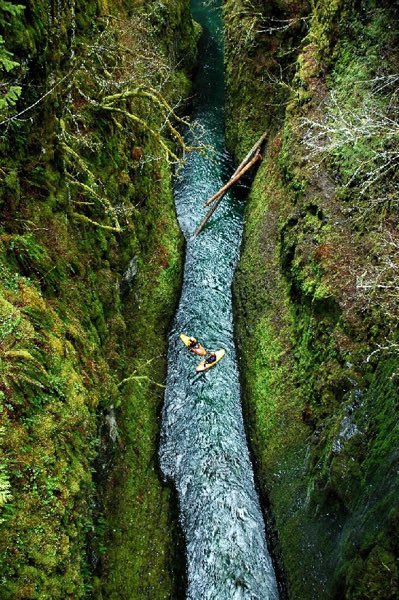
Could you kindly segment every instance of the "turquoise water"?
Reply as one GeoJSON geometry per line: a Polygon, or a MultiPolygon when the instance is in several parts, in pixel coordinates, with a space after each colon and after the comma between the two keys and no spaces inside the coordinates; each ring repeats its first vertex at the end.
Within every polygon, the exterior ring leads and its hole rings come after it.
{"type": "Polygon", "coordinates": [[[234,600],[243,599],[274,600],[278,598],[275,575],[266,543],[264,522],[255,488],[242,417],[238,369],[233,336],[231,283],[239,254],[243,220],[243,205],[232,195],[227,195],[201,235],[193,240],[192,234],[205,213],[203,202],[225,182],[234,169],[224,147],[224,122],[223,39],[220,9],[217,4],[194,0],[192,10],[194,17],[204,28],[200,49],[200,65],[196,80],[195,121],[210,149],[206,155],[192,154],[175,184],[176,208],[180,225],[187,241],[184,280],[180,302],[170,335],[168,373],[160,447],[160,463],[165,478],[173,481],[179,497],[180,517],[186,543],[188,591],[186,596],[191,600],[234,600]],[[209,349],[225,348],[226,356],[219,364],[204,375],[196,376],[195,367],[200,359],[188,353],[178,337],[181,332],[196,336],[209,349]]]}

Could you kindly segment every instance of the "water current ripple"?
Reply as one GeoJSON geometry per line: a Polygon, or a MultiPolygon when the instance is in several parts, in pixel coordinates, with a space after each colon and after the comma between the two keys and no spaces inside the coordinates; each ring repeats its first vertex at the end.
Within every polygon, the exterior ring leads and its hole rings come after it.
{"type": "Polygon", "coordinates": [[[213,151],[211,156],[191,154],[175,186],[176,208],[180,225],[187,241],[184,277],[181,299],[170,335],[167,382],[160,447],[160,463],[164,476],[174,482],[179,496],[182,525],[186,541],[188,580],[188,600],[276,600],[278,596],[275,575],[265,539],[265,529],[254,482],[242,417],[238,371],[233,334],[231,283],[238,257],[242,228],[242,205],[233,195],[227,195],[204,232],[194,240],[191,235],[204,213],[202,202],[223,184],[233,167],[223,145],[223,54],[220,11],[211,9],[209,2],[194,0],[192,8],[194,16],[204,28],[197,81],[198,94],[196,119],[213,151]],[[189,354],[178,338],[181,331],[196,336],[210,349],[226,348],[226,355],[219,365],[198,378],[194,372],[199,359],[189,354]]]}

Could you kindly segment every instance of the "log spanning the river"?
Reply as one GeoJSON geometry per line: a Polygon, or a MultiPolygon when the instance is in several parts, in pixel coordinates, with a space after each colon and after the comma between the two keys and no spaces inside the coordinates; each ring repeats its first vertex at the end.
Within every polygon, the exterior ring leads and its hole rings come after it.
{"type": "Polygon", "coordinates": [[[194,233],[195,238],[203,229],[217,208],[225,194],[254,164],[262,158],[260,151],[263,144],[268,134],[265,132],[254,145],[240,164],[235,171],[228,182],[223,187],[204,203],[204,207],[208,206],[214,202],[215,202],[197,228],[194,233]]]}
{"type": "Polygon", "coordinates": [[[205,202],[204,207],[208,206],[217,199],[221,199],[225,194],[229,188],[233,186],[255,163],[261,158],[260,150],[258,150],[254,157],[239,171],[233,175],[227,183],[215,194],[211,198],[205,202]]]}

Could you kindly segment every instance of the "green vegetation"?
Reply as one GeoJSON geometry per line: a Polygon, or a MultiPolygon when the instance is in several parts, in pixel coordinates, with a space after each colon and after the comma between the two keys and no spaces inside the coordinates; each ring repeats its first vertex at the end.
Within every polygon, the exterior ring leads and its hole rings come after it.
{"type": "Polygon", "coordinates": [[[170,491],[161,482],[156,469],[156,442],[165,371],[166,333],[177,299],[181,273],[182,238],[176,223],[171,186],[172,163],[181,143],[176,126],[182,118],[169,108],[181,104],[189,90],[187,71],[194,62],[196,36],[186,3],[175,0],[167,2],[160,13],[145,3],[124,9],[121,3],[89,1],[60,5],[39,1],[1,22],[5,57],[24,66],[20,73],[22,94],[15,107],[9,103],[5,116],[10,119],[0,133],[1,170],[0,293],[0,524],[1,599],[36,598],[52,600],[68,598],[169,598],[175,595],[176,532],[171,512],[170,491]],[[167,110],[170,127],[160,135],[167,110]]]}
{"type": "Polygon", "coordinates": [[[124,361],[124,372],[128,380],[119,386],[125,400],[119,412],[118,446],[114,459],[116,467],[110,477],[104,500],[104,512],[109,528],[104,541],[108,549],[103,558],[106,580],[103,598],[120,598],[121,590],[128,589],[131,598],[172,598],[176,593],[176,582],[171,576],[178,566],[179,558],[173,552],[178,534],[171,518],[172,506],[170,489],[160,484],[156,457],[166,366],[166,340],[169,323],[175,307],[180,285],[182,242],[180,233],[175,222],[170,183],[170,172],[165,164],[157,186],[161,192],[150,194],[147,217],[139,224],[146,243],[145,253],[137,273],[133,290],[124,303],[127,345],[124,361]],[[161,198],[169,204],[168,208],[155,220],[161,198]]]}
{"type": "Polygon", "coordinates": [[[265,128],[270,132],[267,153],[253,183],[247,208],[243,248],[235,283],[235,305],[245,393],[245,408],[261,486],[270,501],[275,551],[285,574],[289,597],[303,600],[325,598],[396,598],[398,593],[397,501],[398,487],[393,465],[399,440],[397,418],[398,344],[397,333],[398,247],[397,226],[397,50],[396,9],[387,4],[359,3],[356,9],[348,2],[316,2],[311,6],[283,1],[263,7],[227,0],[228,139],[239,159],[265,128]],[[250,48],[239,44],[243,32],[231,16],[244,7],[255,31],[250,48]],[[238,67],[244,78],[238,87],[236,76],[238,67]]]}
{"type": "MultiPolygon", "coordinates": [[[[14,72],[16,68],[21,64],[14,60],[13,54],[6,47],[4,37],[0,34],[0,72],[4,81],[0,103],[0,118],[3,119],[8,115],[9,110],[15,106],[20,96],[22,90],[20,85],[14,85],[11,81],[7,80],[10,73],[14,72]]],[[[3,28],[7,23],[7,18],[14,20],[20,18],[24,9],[24,5],[15,5],[5,0],[0,1],[0,24],[3,28]]]]}

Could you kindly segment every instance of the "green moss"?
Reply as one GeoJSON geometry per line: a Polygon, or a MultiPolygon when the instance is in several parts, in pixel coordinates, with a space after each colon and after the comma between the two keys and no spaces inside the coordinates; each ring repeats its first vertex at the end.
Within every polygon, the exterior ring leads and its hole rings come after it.
{"type": "MultiPolygon", "coordinates": [[[[142,15],[149,12],[144,5],[135,22],[119,2],[76,2],[76,30],[69,7],[54,6],[50,15],[46,2],[28,6],[22,22],[9,27],[7,44],[23,62],[30,85],[23,89],[23,102],[35,102],[49,81],[57,82],[70,68],[71,41],[75,42],[76,79],[72,88],[60,87],[30,113],[33,120],[11,125],[0,141],[2,168],[0,255],[0,426],[4,428],[0,485],[10,480],[12,496],[1,503],[0,597],[52,599],[71,597],[139,597],[162,598],[174,596],[177,584],[172,565],[176,549],[170,491],[161,484],[155,463],[163,380],[165,376],[167,326],[174,310],[180,282],[182,243],[174,212],[171,182],[172,170],[160,143],[172,144],[123,121],[116,123],[111,116],[83,100],[76,88],[91,97],[97,96],[99,83],[110,77],[92,49],[92,40],[101,35],[110,50],[105,60],[112,61],[122,34],[127,44],[148,46],[160,66],[176,62],[190,68],[196,51],[194,30],[186,2],[170,1],[155,44],[155,24],[142,15]],[[119,433],[115,445],[110,441],[106,423],[115,406],[119,433]],[[136,258],[138,272],[127,287],[124,275],[132,258],[136,258]],[[105,32],[105,21],[96,19],[99,10],[119,16],[105,32]],[[120,222],[120,232],[115,231],[115,214],[120,222]],[[142,378],[120,383],[133,374],[142,378]],[[78,211],[84,220],[73,218],[78,211]],[[85,72],[78,71],[83,60],[85,72]]],[[[189,85],[187,72],[172,70],[162,93],[173,104],[188,95],[189,85]]],[[[153,107],[137,100],[133,109],[157,130],[162,120],[153,107]]],[[[159,74],[156,68],[148,74],[138,60],[137,82],[157,86],[159,74]]]]}
{"type": "MultiPolygon", "coordinates": [[[[270,48],[269,39],[255,38],[250,49],[243,46],[227,47],[227,72],[230,142],[240,158],[266,125],[270,134],[263,161],[252,186],[247,205],[243,247],[234,286],[238,341],[242,364],[245,409],[260,483],[270,505],[275,553],[285,574],[289,597],[302,600],[324,598],[395,598],[398,592],[396,500],[397,480],[392,469],[398,441],[395,418],[398,354],[376,352],[367,363],[367,356],[379,345],[396,340],[397,313],[387,294],[363,294],[355,284],[374,260],[377,266],[387,261],[383,241],[398,221],[388,207],[378,213],[358,194],[364,173],[354,171],[384,146],[386,140],[365,139],[339,146],[324,162],[309,154],[304,143],[306,121],[333,123],[342,112],[347,116],[366,107],[374,114],[383,114],[388,95],[376,94],[367,84],[379,73],[375,57],[385,55],[385,75],[397,65],[393,31],[387,46],[382,31],[395,16],[389,7],[376,8],[372,3],[363,3],[363,17],[347,2],[317,2],[311,8],[308,31],[303,31],[295,71],[284,81],[291,90],[284,114],[282,105],[274,107],[274,94],[259,96],[264,71],[257,71],[252,57],[265,53],[271,64],[300,32],[284,35],[281,48],[270,48]],[[237,64],[244,69],[246,94],[237,91],[237,64]],[[253,128],[239,118],[240,114],[251,115],[260,128],[253,128]]],[[[227,45],[240,37],[239,24],[229,21],[227,45]]],[[[389,177],[379,182],[378,193],[392,194],[392,182],[389,177]]],[[[230,12],[243,10],[241,2],[228,3],[230,12]]],[[[271,5],[271,15],[281,19],[281,14],[271,5]]],[[[301,8],[296,7],[294,15],[301,16],[301,8]]]]}
{"type": "Polygon", "coordinates": [[[228,91],[226,98],[226,139],[228,147],[232,150],[236,157],[243,157],[258,137],[267,130],[275,133],[281,123],[284,113],[284,105],[289,93],[288,81],[292,70],[293,61],[298,51],[298,43],[304,32],[304,19],[309,10],[309,3],[305,0],[294,3],[290,0],[274,1],[266,5],[258,2],[253,3],[246,0],[227,0],[224,4],[225,26],[225,44],[226,84],[228,91]],[[278,29],[275,18],[283,20],[293,19],[293,27],[278,29]]]}
{"type": "Polygon", "coordinates": [[[174,595],[176,583],[170,576],[175,567],[172,563],[179,560],[173,553],[175,532],[171,517],[171,491],[160,483],[156,455],[160,413],[163,397],[162,387],[166,374],[165,362],[167,330],[176,302],[180,281],[182,249],[182,238],[175,219],[170,173],[164,163],[158,184],[150,181],[145,219],[141,220],[138,235],[145,250],[140,255],[135,283],[124,304],[124,311],[130,348],[134,348],[134,353],[128,350],[124,360],[126,377],[138,375],[138,379],[122,385],[122,402],[116,414],[120,429],[120,449],[116,451],[116,469],[105,500],[105,509],[109,528],[106,537],[106,566],[107,576],[103,591],[103,598],[119,598],[122,589],[128,588],[132,597],[153,598],[169,598],[174,595]],[[159,213],[160,204],[164,210],[159,213]]]}

